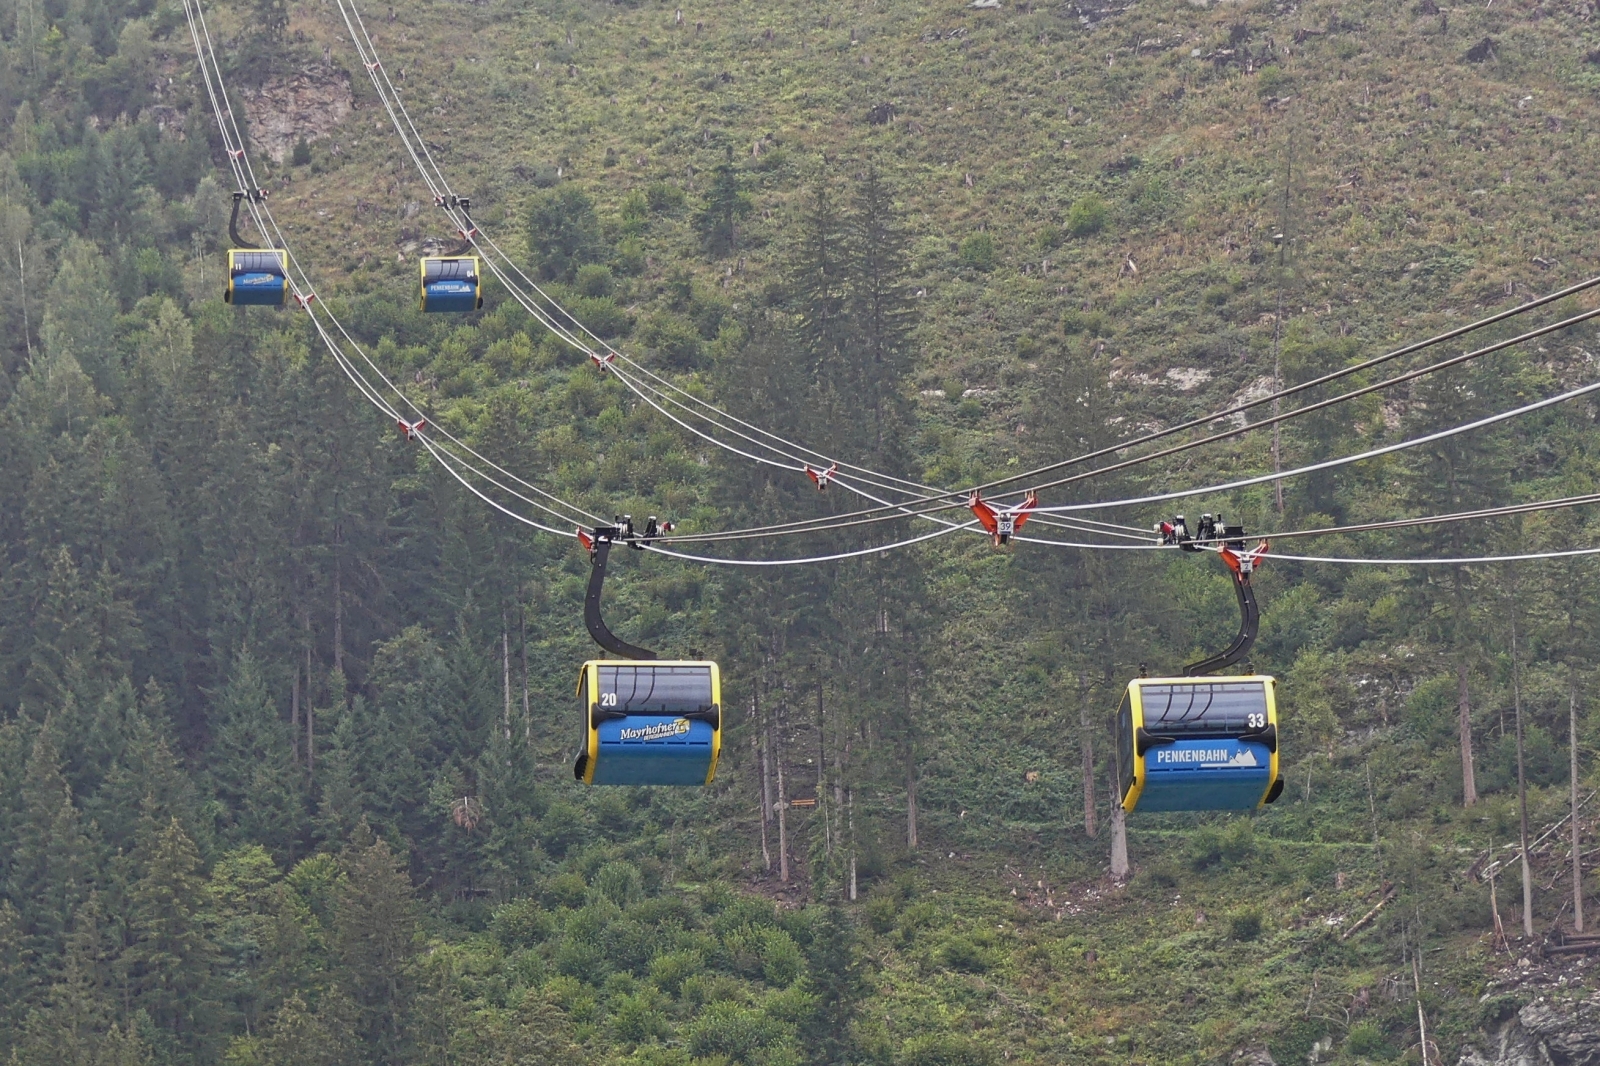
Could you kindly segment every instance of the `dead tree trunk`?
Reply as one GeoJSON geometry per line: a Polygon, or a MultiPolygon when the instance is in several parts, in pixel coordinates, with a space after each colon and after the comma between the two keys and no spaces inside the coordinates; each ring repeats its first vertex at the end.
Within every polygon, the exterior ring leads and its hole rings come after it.
{"type": "Polygon", "coordinates": [[[817,708],[816,719],[817,741],[817,777],[815,791],[817,812],[821,816],[824,839],[824,856],[831,858],[833,851],[832,828],[832,816],[826,796],[826,728],[823,683],[819,680],[817,684],[817,708]]]}
{"type": "Polygon", "coordinates": [[[780,881],[786,885],[790,880],[790,872],[787,829],[788,798],[786,791],[783,756],[782,731],[783,721],[782,704],[774,717],[773,754],[777,791],[777,811],[780,881]]]}
{"type": "Polygon", "coordinates": [[[1119,881],[1126,879],[1130,870],[1126,833],[1126,814],[1121,804],[1120,748],[1113,743],[1112,775],[1110,793],[1111,800],[1110,819],[1112,840],[1111,844],[1110,871],[1113,878],[1119,881]]]}
{"type": "MultiPolygon", "coordinates": [[[[848,899],[853,902],[857,900],[858,895],[856,838],[853,811],[854,790],[852,785],[845,788],[845,807],[847,820],[849,859],[848,886],[848,899]]],[[[848,739],[845,744],[844,756],[846,765],[849,765],[851,743],[848,739]]]]}
{"type": "Polygon", "coordinates": [[[1569,665],[1569,775],[1571,814],[1571,862],[1572,866],[1574,929],[1581,934],[1584,930],[1581,831],[1579,813],[1579,773],[1577,727],[1577,697],[1576,680],[1569,665]]]}
{"type": "Polygon", "coordinates": [[[1524,722],[1520,688],[1520,668],[1518,650],[1516,615],[1513,609],[1511,621],[1511,646],[1519,813],[1520,827],[1520,861],[1522,877],[1523,917],[1524,936],[1531,940],[1534,935],[1532,874],[1529,858],[1529,827],[1524,752],[1524,722]]]}
{"type": "Polygon", "coordinates": [[[1096,790],[1094,783],[1094,753],[1091,723],[1089,689],[1086,675],[1080,671],[1078,678],[1080,705],[1080,739],[1083,794],[1084,827],[1087,837],[1094,838],[1097,834],[1096,790]]]}
{"type": "Polygon", "coordinates": [[[1463,656],[1458,663],[1458,726],[1463,778],[1463,805],[1470,807],[1476,804],[1478,797],[1475,781],[1472,734],[1470,716],[1471,712],[1467,661],[1463,656]]]}
{"type": "Polygon", "coordinates": [[[519,607],[519,628],[522,699],[525,741],[531,740],[531,721],[526,631],[526,609],[524,605],[519,607]]]}
{"type": "Polygon", "coordinates": [[[295,664],[291,688],[291,729],[290,733],[291,747],[291,765],[299,766],[300,693],[300,673],[298,664],[295,664]]]}
{"type": "Polygon", "coordinates": [[[772,786],[769,729],[761,713],[758,695],[752,694],[751,702],[752,716],[756,721],[758,730],[758,743],[761,773],[761,797],[762,849],[764,869],[769,874],[772,868],[772,860],[768,840],[768,829],[773,817],[773,793],[772,786]]]}
{"type": "Polygon", "coordinates": [[[512,703],[509,634],[505,612],[502,611],[502,652],[503,698],[502,727],[503,739],[508,742],[511,738],[511,707],[512,703]]]}
{"type": "Polygon", "coordinates": [[[307,639],[305,647],[305,661],[307,685],[306,690],[305,724],[306,728],[306,765],[309,779],[313,776],[315,752],[314,698],[312,684],[312,652],[309,629],[309,614],[306,618],[307,639]]]}
{"type": "Polygon", "coordinates": [[[908,850],[915,851],[918,846],[918,831],[916,739],[911,701],[911,688],[910,669],[908,661],[904,689],[904,711],[906,726],[905,751],[906,810],[907,822],[906,826],[908,850]]]}

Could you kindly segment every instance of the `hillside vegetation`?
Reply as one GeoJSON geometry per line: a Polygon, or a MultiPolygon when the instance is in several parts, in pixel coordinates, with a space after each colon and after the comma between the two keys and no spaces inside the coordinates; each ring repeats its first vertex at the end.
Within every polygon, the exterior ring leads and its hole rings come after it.
{"type": "MultiPolygon", "coordinates": [[[[692,1066],[1446,1062],[1529,999],[1586,994],[1585,960],[1539,961],[1539,937],[1572,919],[1566,830],[1541,837],[1533,858],[1535,940],[1520,943],[1516,721],[1536,836],[1567,812],[1571,714],[1582,795],[1592,791],[1600,573],[1589,557],[1489,566],[1358,566],[1267,558],[1255,666],[1281,678],[1286,793],[1254,816],[1132,815],[1129,878],[1111,878],[1109,712],[1142,663],[1160,675],[1232,638],[1237,616],[1225,572],[1210,556],[989,546],[975,535],[822,566],[739,570],[619,552],[607,615],[627,639],[720,660],[729,715],[722,769],[708,790],[584,789],[570,779],[586,558],[574,542],[534,535],[472,498],[355,393],[300,314],[223,305],[229,186],[180,7],[169,0],[13,0],[0,15],[0,1059],[34,1064],[569,1064],[692,1066]]],[[[1111,444],[1326,372],[1595,274],[1592,222],[1600,41],[1590,4],[1070,2],[502,2],[363,10],[425,141],[483,226],[596,332],[746,420],[873,468],[954,489],[1111,444]]],[[[493,284],[479,314],[424,317],[415,310],[416,255],[451,243],[327,1],[229,0],[207,10],[274,209],[326,302],[431,419],[531,481],[598,514],[661,514],[689,533],[842,513],[858,503],[689,436],[554,339],[493,284]]],[[[1586,401],[1350,467],[1182,504],[1269,533],[1593,492],[1597,409],[1586,401]]],[[[1283,469],[1449,427],[1590,380],[1598,338],[1588,324],[1282,426],[1283,469]]],[[[1597,544],[1587,509],[1276,544],[1273,552],[1385,559],[1575,549],[1597,544]]],[[[1046,503],[1111,499],[1271,472],[1274,434],[1263,431],[1046,492],[1046,503]]],[[[705,551],[769,558],[851,550],[924,530],[903,522],[705,551]]],[[[1594,306],[1587,294],[1472,335],[1476,345],[1594,306]]],[[[1096,516],[1145,528],[1171,512],[1122,508],[1096,516]]]]}

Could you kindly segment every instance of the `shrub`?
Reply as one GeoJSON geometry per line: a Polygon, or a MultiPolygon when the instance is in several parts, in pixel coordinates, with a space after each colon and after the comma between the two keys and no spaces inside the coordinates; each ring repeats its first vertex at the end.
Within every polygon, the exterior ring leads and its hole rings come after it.
{"type": "Polygon", "coordinates": [[[1040,253],[1047,253],[1058,247],[1062,239],[1062,232],[1059,226],[1052,223],[1048,223],[1040,229],[1035,238],[1035,244],[1040,253]]]}
{"type": "Polygon", "coordinates": [[[897,894],[887,893],[875,893],[868,900],[864,908],[868,924],[875,933],[886,934],[894,929],[899,910],[899,900],[897,894]]]}
{"type": "Polygon", "coordinates": [[[1365,1058],[1388,1059],[1394,1057],[1394,1050],[1388,1043],[1383,1032],[1376,1024],[1369,1022],[1362,1022],[1351,1027],[1346,1038],[1346,1049],[1351,1055],[1365,1058]]]}
{"type": "Polygon", "coordinates": [[[646,255],[642,244],[637,238],[627,238],[617,243],[611,265],[616,273],[628,276],[635,276],[642,273],[646,266],[646,255]]]}
{"type": "Polygon", "coordinates": [[[641,331],[639,339],[648,348],[655,352],[664,363],[671,367],[679,369],[695,369],[701,362],[703,351],[703,340],[697,328],[687,319],[677,314],[660,314],[650,319],[641,331]]]}
{"type": "Polygon", "coordinates": [[[1229,930],[1231,939],[1242,942],[1246,942],[1258,939],[1263,930],[1263,919],[1261,911],[1256,908],[1250,907],[1238,910],[1229,916],[1229,930]]]}
{"type": "Polygon", "coordinates": [[[302,166],[309,165],[312,160],[312,153],[308,142],[303,135],[296,142],[293,148],[290,162],[292,166],[302,166]]]}
{"type": "Polygon", "coordinates": [[[1283,71],[1281,67],[1274,64],[1265,66],[1259,71],[1257,89],[1260,96],[1265,97],[1287,95],[1293,88],[1293,79],[1283,71]]]}
{"type": "Polygon", "coordinates": [[[607,863],[596,872],[591,886],[598,895],[624,909],[643,900],[642,878],[637,868],[630,862],[618,860],[607,863]]]}
{"type": "Polygon", "coordinates": [[[661,181],[650,184],[645,191],[646,203],[651,211],[658,214],[669,214],[680,210],[686,202],[686,196],[682,189],[667,182],[661,181]]]}
{"type": "Polygon", "coordinates": [[[970,235],[962,241],[959,247],[958,256],[961,265],[967,268],[986,272],[995,268],[997,256],[995,242],[990,234],[984,232],[970,235]]]}
{"type": "Polygon", "coordinates": [[[526,216],[529,246],[541,277],[549,280],[568,280],[581,265],[606,258],[599,222],[589,197],[574,187],[566,185],[537,194],[530,203],[526,216]]]}
{"type": "Polygon", "coordinates": [[[579,268],[576,273],[574,286],[579,293],[588,297],[605,297],[611,295],[614,287],[614,278],[610,268],[602,264],[590,263],[579,268]]]}
{"type": "Polygon", "coordinates": [[[625,335],[631,331],[633,324],[631,316],[610,297],[592,297],[578,296],[566,301],[566,307],[571,316],[599,337],[609,339],[625,335]]]}
{"type": "Polygon", "coordinates": [[[982,973],[990,968],[990,961],[986,952],[970,938],[958,936],[946,942],[940,949],[940,957],[945,966],[953,970],[971,973],[982,973]]]}
{"type": "Polygon", "coordinates": [[[1256,844],[1252,822],[1241,820],[1233,823],[1225,829],[1213,824],[1200,827],[1190,839],[1188,846],[1189,863],[1194,870],[1203,871],[1215,868],[1226,868],[1244,863],[1255,855],[1256,844]]]}
{"type": "Polygon", "coordinates": [[[779,929],[766,929],[761,932],[759,950],[762,966],[762,977],[767,984],[777,987],[788,987],[801,975],[804,961],[800,948],[789,934],[779,929]]]}
{"type": "Polygon", "coordinates": [[[667,1004],[659,991],[648,987],[638,992],[620,997],[612,1003],[609,1027],[615,1039],[637,1045],[652,1040],[664,1040],[672,1034],[671,1026],[664,1013],[667,1004]]]}
{"type": "Polygon", "coordinates": [[[1069,211],[1066,222],[1067,232],[1074,237],[1084,237],[1098,232],[1105,227],[1109,218],[1109,208],[1101,198],[1094,194],[1087,194],[1076,201],[1069,211]]]}
{"type": "Polygon", "coordinates": [[[524,898],[507,903],[494,910],[492,925],[493,932],[497,940],[508,950],[540,943],[549,937],[554,928],[553,918],[534,898],[524,898]]]}
{"type": "Polygon", "coordinates": [[[896,1066],[990,1066],[998,1060],[993,1048],[972,1038],[955,1034],[934,1034],[907,1039],[896,1058],[896,1066]]]}
{"type": "Polygon", "coordinates": [[[651,981],[664,991],[674,996],[680,993],[686,980],[704,970],[705,960],[699,952],[691,950],[680,950],[659,955],[650,962],[649,973],[651,981]]]}
{"type": "Polygon", "coordinates": [[[711,1004],[687,1029],[687,1047],[696,1058],[723,1055],[746,1066],[769,1066],[780,1057],[787,1059],[783,1046],[787,1041],[787,1027],[759,1010],[746,1008],[734,1002],[723,1001],[711,1004]]]}

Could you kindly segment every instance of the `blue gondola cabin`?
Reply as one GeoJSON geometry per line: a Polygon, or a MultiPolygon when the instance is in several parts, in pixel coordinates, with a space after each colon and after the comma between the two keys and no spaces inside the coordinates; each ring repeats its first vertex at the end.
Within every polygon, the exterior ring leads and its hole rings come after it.
{"type": "Polygon", "coordinates": [[[429,257],[421,259],[421,286],[420,307],[423,312],[469,312],[483,307],[479,257],[472,256],[460,257],[429,257]]]}
{"type": "Polygon", "coordinates": [[[588,785],[709,785],[714,779],[721,746],[721,717],[720,678],[717,663],[705,661],[633,661],[591,660],[582,666],[577,690],[585,722],[584,743],[573,768],[576,779],[588,785]]]}
{"type": "Polygon", "coordinates": [[[239,306],[282,306],[286,301],[288,289],[285,251],[277,249],[233,249],[228,252],[228,279],[224,298],[226,302],[239,306]]]}
{"type": "Polygon", "coordinates": [[[1142,678],[1130,682],[1116,718],[1122,808],[1127,811],[1249,810],[1274,801],[1283,788],[1279,765],[1275,679],[1269,676],[1142,678]]]}

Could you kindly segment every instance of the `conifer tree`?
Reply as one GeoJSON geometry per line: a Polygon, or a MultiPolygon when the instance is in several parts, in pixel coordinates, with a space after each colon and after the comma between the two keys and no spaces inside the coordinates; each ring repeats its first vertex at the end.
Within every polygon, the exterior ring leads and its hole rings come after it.
{"type": "Polygon", "coordinates": [[[415,993],[412,962],[417,950],[414,894],[410,880],[385,841],[371,838],[364,825],[360,827],[345,859],[347,880],[338,897],[332,939],[338,966],[339,984],[354,1005],[357,1031],[377,1062],[396,1062],[406,1048],[408,1012],[415,993]]]}
{"type": "Polygon", "coordinates": [[[289,731],[268,691],[258,661],[247,648],[237,654],[228,680],[213,702],[213,738],[206,765],[225,809],[234,839],[263,843],[285,862],[292,861],[302,819],[300,780],[291,763],[289,731]]]}
{"type": "Polygon", "coordinates": [[[193,1050],[203,1038],[201,1027],[208,1019],[207,995],[218,954],[206,931],[205,888],[198,851],[175,817],[162,825],[147,816],[141,830],[141,843],[135,858],[138,876],[130,889],[129,942],[121,961],[134,1006],[147,1011],[158,1030],[178,1049],[193,1050]]]}
{"type": "Polygon", "coordinates": [[[38,729],[20,793],[21,806],[15,834],[15,851],[11,858],[6,894],[18,907],[22,920],[24,956],[36,980],[59,964],[71,918],[88,889],[93,872],[90,844],[82,829],[69,786],[60,771],[61,762],[48,721],[38,729]]]}
{"type": "Polygon", "coordinates": [[[804,979],[806,989],[815,998],[810,1016],[802,1021],[801,1035],[813,1063],[829,1065],[848,1062],[854,1044],[853,1022],[858,1005],[870,990],[864,975],[858,939],[848,914],[837,905],[829,905],[819,918],[807,951],[809,964],[804,979]]]}

